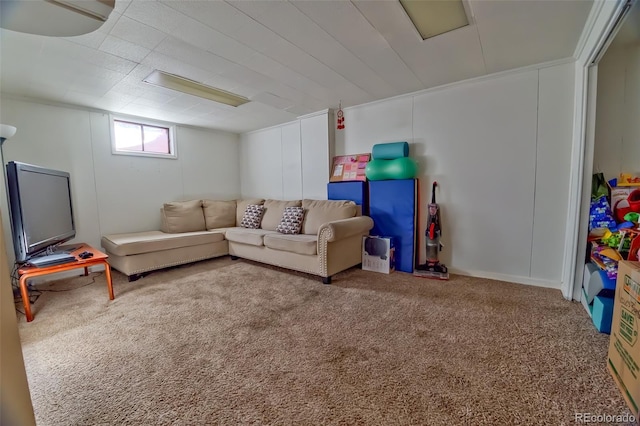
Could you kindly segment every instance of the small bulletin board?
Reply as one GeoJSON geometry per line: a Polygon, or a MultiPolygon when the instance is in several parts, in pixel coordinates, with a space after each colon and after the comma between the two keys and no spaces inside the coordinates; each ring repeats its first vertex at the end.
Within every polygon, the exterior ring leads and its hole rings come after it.
{"type": "Polygon", "coordinates": [[[355,181],[366,181],[365,168],[371,157],[371,153],[364,153],[362,154],[358,154],[333,157],[332,170],[330,182],[355,181]]]}

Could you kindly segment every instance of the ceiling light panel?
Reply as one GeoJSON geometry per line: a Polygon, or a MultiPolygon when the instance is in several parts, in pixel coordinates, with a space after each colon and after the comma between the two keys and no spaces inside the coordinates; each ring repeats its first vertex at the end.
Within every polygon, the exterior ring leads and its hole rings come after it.
{"type": "Polygon", "coordinates": [[[77,36],[93,32],[102,26],[114,8],[115,0],[1,0],[0,5],[0,27],[14,31],[47,36],[62,37],[77,36]]]}
{"type": "Polygon", "coordinates": [[[463,4],[461,0],[399,0],[403,8],[423,39],[427,39],[468,25],[469,23],[463,4]]]}
{"type": "Polygon", "coordinates": [[[102,22],[106,21],[115,6],[115,0],[44,0],[50,3],[67,9],[74,12],[102,22]]]}
{"type": "Polygon", "coordinates": [[[199,97],[236,107],[249,102],[249,99],[243,97],[223,90],[204,85],[200,83],[172,74],[167,73],[157,70],[148,75],[143,81],[147,83],[199,97]]]}

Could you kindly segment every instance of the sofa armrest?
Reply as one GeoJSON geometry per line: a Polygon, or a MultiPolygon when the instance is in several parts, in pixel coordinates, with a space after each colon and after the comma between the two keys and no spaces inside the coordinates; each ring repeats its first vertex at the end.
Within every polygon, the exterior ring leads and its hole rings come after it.
{"type": "Polygon", "coordinates": [[[372,219],[367,216],[359,216],[346,219],[338,220],[326,223],[320,226],[318,233],[318,240],[324,239],[328,242],[336,241],[355,235],[363,235],[367,234],[369,230],[373,228],[374,224],[372,219]]]}

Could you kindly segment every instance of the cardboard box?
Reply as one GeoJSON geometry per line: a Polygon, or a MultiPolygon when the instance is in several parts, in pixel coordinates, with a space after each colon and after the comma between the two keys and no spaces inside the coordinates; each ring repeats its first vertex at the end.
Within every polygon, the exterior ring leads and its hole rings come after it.
{"type": "Polygon", "coordinates": [[[393,238],[389,237],[369,236],[365,236],[363,239],[363,245],[362,268],[364,270],[384,273],[389,274],[395,270],[395,248],[393,238]]]}
{"type": "Polygon", "coordinates": [[[618,270],[609,350],[608,355],[608,367],[627,404],[636,418],[640,418],[640,290],[640,262],[619,261],[618,270]]]}

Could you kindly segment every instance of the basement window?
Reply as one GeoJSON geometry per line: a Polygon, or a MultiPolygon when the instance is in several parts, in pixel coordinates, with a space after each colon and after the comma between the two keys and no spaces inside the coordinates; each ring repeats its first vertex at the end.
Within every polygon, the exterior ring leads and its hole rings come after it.
{"type": "Polygon", "coordinates": [[[144,156],[166,158],[177,158],[175,139],[175,126],[155,122],[143,121],[125,118],[111,117],[111,125],[112,153],[121,155],[144,156]]]}

